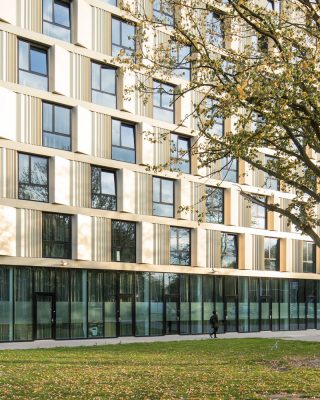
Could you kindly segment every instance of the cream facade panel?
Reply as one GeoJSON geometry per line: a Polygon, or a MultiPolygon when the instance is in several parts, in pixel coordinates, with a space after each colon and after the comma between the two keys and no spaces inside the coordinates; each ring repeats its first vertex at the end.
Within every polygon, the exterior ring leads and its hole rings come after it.
{"type": "Polygon", "coordinates": [[[154,158],[153,156],[155,144],[153,142],[153,127],[145,122],[138,124],[137,129],[137,163],[144,165],[154,165],[154,158]]]}
{"type": "MultiPolygon", "coordinates": [[[[269,230],[278,231],[279,231],[281,226],[281,222],[279,213],[278,213],[270,211],[269,210],[267,218],[268,228],[269,230]]],[[[268,198],[267,200],[269,203],[270,204],[280,204],[280,199],[278,196],[274,195],[273,196],[268,198]]]]}
{"type": "Polygon", "coordinates": [[[177,218],[185,220],[190,220],[191,216],[190,207],[194,206],[191,202],[192,197],[191,195],[191,191],[192,187],[190,182],[183,178],[182,178],[176,181],[175,187],[176,189],[176,194],[175,198],[176,202],[176,208],[175,213],[177,218]],[[186,207],[189,208],[181,212],[179,212],[180,207],[182,207],[182,208],[186,207]]]}
{"type": "Polygon", "coordinates": [[[71,177],[70,184],[70,205],[77,207],[83,207],[87,208],[91,207],[91,169],[89,164],[84,163],[75,161],[70,161],[70,173],[71,177]]]}
{"type": "Polygon", "coordinates": [[[169,169],[171,153],[170,131],[157,127],[153,127],[153,136],[154,140],[153,147],[153,165],[159,166],[162,165],[164,169],[169,169]]]}
{"type": "MultiPolygon", "coordinates": [[[[92,127],[96,128],[96,125],[93,125],[93,114],[87,109],[81,106],[77,106],[72,109],[72,119],[73,141],[73,151],[90,155],[92,152],[92,136],[96,131],[92,127]]],[[[103,135],[103,132],[99,130],[99,134],[103,135]]]]}
{"type": "Polygon", "coordinates": [[[216,268],[221,268],[221,232],[219,231],[207,230],[206,233],[206,261],[207,267],[212,269],[213,270],[216,268]]]}
{"type": "Polygon", "coordinates": [[[85,128],[80,128],[81,134],[78,129],[78,143],[81,143],[81,139],[84,138],[82,147],[81,145],[82,150],[85,150],[86,138],[90,136],[91,131],[92,133],[91,147],[88,143],[87,151],[91,148],[90,152],[96,157],[111,159],[112,128],[112,121],[110,116],[104,114],[93,112],[90,117],[88,114],[85,118],[85,128]],[[92,120],[92,130],[88,130],[87,124],[91,118],[92,120]]]}
{"type": "Polygon", "coordinates": [[[14,83],[17,83],[17,56],[18,52],[17,51],[17,36],[4,31],[0,31],[0,80],[6,81],[14,83]]]}
{"type": "Polygon", "coordinates": [[[42,215],[41,211],[36,210],[24,209],[17,209],[17,256],[23,257],[27,257],[40,258],[42,255],[42,215]]]}
{"type": "Polygon", "coordinates": [[[107,55],[111,55],[111,30],[112,26],[111,19],[111,14],[104,10],[96,7],[92,7],[92,48],[93,50],[107,55]]]}
{"type": "Polygon", "coordinates": [[[206,247],[207,239],[206,241],[207,235],[206,229],[202,229],[198,228],[196,229],[192,229],[191,234],[191,262],[192,266],[201,267],[205,268],[207,265],[207,260],[206,253],[207,255],[206,247]]]}
{"type": "Polygon", "coordinates": [[[119,170],[117,175],[118,183],[118,211],[130,213],[135,213],[136,193],[136,181],[135,172],[130,170],[124,169],[119,170]]]}
{"type": "Polygon", "coordinates": [[[0,239],[0,255],[5,256],[16,256],[16,234],[17,226],[16,213],[16,209],[12,207],[2,206],[0,204],[0,218],[1,222],[0,239]]]}
{"type": "Polygon", "coordinates": [[[74,53],[70,53],[70,67],[71,71],[70,78],[70,96],[76,99],[86,101],[91,101],[91,65],[90,58],[74,53]]]}
{"type": "Polygon", "coordinates": [[[17,140],[20,142],[39,146],[42,145],[42,103],[41,99],[35,97],[22,94],[17,94],[17,140]]]}
{"type": "Polygon", "coordinates": [[[126,111],[133,114],[135,113],[136,101],[136,92],[135,88],[136,80],[136,75],[134,72],[124,69],[122,69],[119,75],[118,80],[119,85],[118,86],[118,93],[122,93],[120,94],[118,104],[119,102],[118,108],[123,111],[126,111]]]}
{"type": "Polygon", "coordinates": [[[70,205],[70,187],[71,189],[70,180],[71,170],[70,161],[61,157],[55,156],[50,159],[50,168],[49,166],[50,176],[49,182],[50,188],[50,202],[60,204],[70,205]]]}
{"type": "Polygon", "coordinates": [[[7,22],[11,24],[15,25],[17,21],[17,0],[10,0],[10,2],[7,1],[9,0],[0,0],[0,20],[7,22]]]}
{"type": "Polygon", "coordinates": [[[144,264],[153,264],[154,240],[154,227],[152,223],[146,222],[139,222],[137,225],[137,262],[144,264]]]}
{"type": "Polygon", "coordinates": [[[256,270],[264,270],[265,266],[264,249],[264,238],[263,236],[253,235],[252,242],[252,247],[253,257],[252,255],[253,261],[253,269],[256,270]]]}
{"type": "Polygon", "coordinates": [[[91,233],[92,241],[92,260],[100,262],[107,262],[111,260],[111,220],[106,218],[98,217],[92,217],[92,235],[91,233]]]}
{"type": "Polygon", "coordinates": [[[55,45],[50,48],[49,52],[50,66],[50,72],[49,76],[50,80],[49,83],[50,91],[59,94],[70,97],[70,54],[67,50],[57,45],[55,45]]]}
{"type": "Polygon", "coordinates": [[[194,182],[191,182],[191,203],[192,207],[190,211],[190,217],[192,221],[197,221],[202,220],[204,223],[206,220],[206,203],[205,198],[206,194],[205,189],[205,185],[194,182]]]}
{"type": "Polygon", "coordinates": [[[78,214],[73,217],[73,258],[79,260],[88,260],[88,261],[92,259],[92,222],[90,216],[82,215],[78,214]]]}
{"type": "MultiPolygon", "coordinates": [[[[303,242],[301,241],[296,241],[301,243],[298,248],[298,254],[294,254],[293,246],[295,241],[291,239],[287,238],[282,238],[284,239],[280,239],[280,271],[283,272],[293,272],[294,265],[298,260],[301,261],[300,265],[300,268],[302,268],[302,253],[300,250],[300,247],[303,242]],[[301,260],[300,259],[301,256],[301,260]]],[[[303,271],[298,271],[301,272],[303,271]]]]}
{"type": "Polygon", "coordinates": [[[90,49],[92,46],[92,7],[84,0],[73,0],[71,4],[72,8],[73,19],[72,30],[73,43],[86,48],[90,49]]]}
{"type": "Polygon", "coordinates": [[[17,3],[17,24],[21,27],[25,29],[40,33],[42,32],[42,0],[10,0],[10,2],[17,3]]]}
{"type": "Polygon", "coordinates": [[[240,193],[238,189],[239,188],[232,186],[234,187],[228,188],[230,189],[225,189],[224,193],[225,193],[224,207],[225,211],[225,224],[234,226],[238,226],[239,224],[239,213],[240,193]]]}
{"type": "Polygon", "coordinates": [[[239,255],[238,253],[239,263],[239,269],[246,270],[244,269],[251,270],[253,269],[253,235],[246,233],[238,236],[238,247],[239,255]]]}
{"type": "Polygon", "coordinates": [[[251,202],[244,198],[244,196],[240,195],[239,198],[239,225],[245,227],[251,227],[251,202]]]}
{"type": "Polygon", "coordinates": [[[1,166],[0,175],[0,197],[10,198],[13,199],[17,198],[17,194],[18,168],[18,163],[17,152],[14,150],[4,148],[0,148],[0,168],[1,166]]]}
{"type": "Polygon", "coordinates": [[[181,88],[182,91],[185,91],[185,93],[179,97],[179,98],[175,104],[176,104],[175,116],[177,123],[180,123],[184,126],[190,129],[192,128],[192,118],[191,116],[193,111],[192,108],[192,96],[191,91],[187,91],[186,92],[184,88],[181,88]]]}
{"type": "Polygon", "coordinates": [[[247,185],[252,186],[253,184],[253,171],[249,164],[243,160],[240,159],[239,162],[239,183],[243,185],[247,185]]]}
{"type": "Polygon", "coordinates": [[[157,265],[169,265],[170,255],[170,227],[166,225],[154,224],[154,246],[153,259],[153,263],[157,265]]]}
{"type": "MultiPolygon", "coordinates": [[[[153,114],[153,103],[152,94],[147,92],[144,92],[136,88],[135,99],[136,97],[136,102],[135,113],[139,115],[152,118],[153,114]]],[[[142,85],[148,88],[152,88],[153,87],[153,83],[152,79],[141,74],[136,73],[136,82],[137,86],[142,85]]]]}
{"type": "Polygon", "coordinates": [[[152,215],[152,176],[148,174],[144,173],[136,172],[134,179],[131,183],[128,180],[129,187],[134,185],[135,196],[132,202],[133,205],[135,205],[134,213],[141,215],[152,215]]]}
{"type": "Polygon", "coordinates": [[[1,101],[0,114],[0,122],[1,120],[0,129],[0,138],[12,140],[16,140],[17,136],[17,120],[15,117],[17,114],[17,97],[16,93],[6,89],[0,86],[0,97],[1,101]]]}

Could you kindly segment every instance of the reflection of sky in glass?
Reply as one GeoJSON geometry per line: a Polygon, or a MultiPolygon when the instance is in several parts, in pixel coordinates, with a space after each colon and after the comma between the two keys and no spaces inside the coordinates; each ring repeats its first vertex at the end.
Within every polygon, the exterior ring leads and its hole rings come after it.
{"type": "Polygon", "coordinates": [[[114,120],[112,120],[112,144],[115,145],[120,146],[120,129],[121,125],[120,121],[114,120]]]}
{"type": "Polygon", "coordinates": [[[121,145],[125,147],[134,148],[134,131],[133,127],[122,125],[121,130],[121,145]]]}
{"type": "Polygon", "coordinates": [[[114,174],[113,172],[101,171],[101,193],[106,194],[115,195],[115,187],[114,174]]]}
{"type": "Polygon", "coordinates": [[[55,130],[56,132],[66,134],[70,134],[70,109],[63,107],[55,106],[55,130]]]}
{"type": "Polygon", "coordinates": [[[19,67],[20,69],[29,70],[29,60],[28,56],[29,44],[25,42],[21,41],[19,41],[19,67]]]}
{"type": "Polygon", "coordinates": [[[53,107],[51,104],[43,103],[43,129],[46,131],[51,131],[53,130],[52,121],[52,117],[53,107]]]}
{"type": "Polygon", "coordinates": [[[47,74],[47,55],[46,51],[36,50],[38,49],[31,48],[30,51],[30,67],[31,71],[45,75],[47,74]]]}
{"type": "Polygon", "coordinates": [[[70,27],[70,14],[69,7],[67,4],[65,5],[57,3],[54,3],[54,11],[55,23],[62,25],[66,27],[70,27]]]}
{"type": "Polygon", "coordinates": [[[101,68],[101,91],[109,93],[115,93],[115,70],[113,69],[105,68],[101,68]]]}
{"type": "Polygon", "coordinates": [[[51,22],[53,21],[52,15],[53,17],[52,8],[52,0],[43,0],[43,19],[51,22]]]}

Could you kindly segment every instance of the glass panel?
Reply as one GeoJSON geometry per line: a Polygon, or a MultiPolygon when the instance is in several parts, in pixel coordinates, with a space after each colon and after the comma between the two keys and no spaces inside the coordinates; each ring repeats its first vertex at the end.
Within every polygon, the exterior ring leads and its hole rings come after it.
{"type": "Polygon", "coordinates": [[[36,306],[36,318],[37,322],[36,337],[38,339],[52,339],[52,331],[53,301],[52,296],[48,295],[37,295],[36,306]]]}
{"type": "Polygon", "coordinates": [[[112,150],[112,159],[126,162],[131,163],[135,163],[135,151],[119,147],[114,147],[113,145],[112,150]]]}
{"type": "Polygon", "coordinates": [[[45,51],[33,48],[30,45],[30,71],[41,74],[46,75],[47,75],[47,52],[45,51]]]}
{"type": "Polygon", "coordinates": [[[136,273],[136,303],[135,301],[136,311],[135,315],[136,317],[136,327],[135,336],[150,336],[149,325],[149,273],[136,273]]]}
{"type": "Polygon", "coordinates": [[[181,274],[180,277],[180,333],[183,334],[189,334],[190,332],[190,311],[189,288],[189,276],[185,274],[181,274]]]}
{"type": "Polygon", "coordinates": [[[98,64],[92,63],[91,67],[92,69],[92,89],[100,90],[100,72],[101,66],[98,64]]]}
{"type": "Polygon", "coordinates": [[[280,292],[280,300],[279,298],[280,304],[280,330],[288,330],[289,328],[289,284],[288,280],[281,280],[283,279],[279,280],[280,292]]]}
{"type": "Polygon", "coordinates": [[[32,270],[25,267],[23,268],[16,268],[14,271],[14,283],[15,281],[14,294],[15,301],[14,310],[14,340],[32,340],[32,314],[32,270]]]}
{"type": "Polygon", "coordinates": [[[106,92],[111,94],[115,94],[116,93],[116,89],[115,84],[116,73],[115,69],[101,67],[101,91],[106,92]]]}
{"type": "Polygon", "coordinates": [[[121,128],[121,146],[123,147],[127,147],[133,149],[135,148],[134,132],[134,128],[131,126],[123,125],[122,123],[121,128]]]}
{"type": "Polygon", "coordinates": [[[164,309],[163,296],[163,273],[151,273],[150,276],[150,335],[163,335],[163,320],[164,312],[163,314],[164,309]]]}
{"type": "Polygon", "coordinates": [[[306,294],[305,292],[306,300],[306,313],[307,325],[307,329],[315,329],[316,327],[315,310],[316,312],[316,282],[307,280],[305,282],[306,294]]]}
{"type": "Polygon", "coordinates": [[[134,40],[135,34],[135,27],[136,26],[125,23],[122,23],[122,45],[133,50],[134,50],[135,46],[135,38],[134,40]]]}
{"type": "Polygon", "coordinates": [[[272,330],[277,331],[280,329],[280,322],[279,303],[280,296],[279,285],[279,280],[277,279],[271,279],[272,299],[272,330]]]}
{"type": "Polygon", "coordinates": [[[173,195],[174,189],[173,191],[174,186],[174,182],[170,180],[163,179],[161,180],[162,186],[162,197],[161,201],[167,203],[173,203],[174,200],[173,195]]]}
{"type": "Polygon", "coordinates": [[[223,223],[224,197],[224,193],[223,189],[211,187],[206,187],[206,222],[213,223],[223,223]]]}
{"type": "Polygon", "coordinates": [[[70,339],[70,316],[69,303],[70,299],[69,282],[69,271],[61,270],[57,270],[56,273],[56,339],[70,339]]]}
{"type": "Polygon", "coordinates": [[[121,295],[120,298],[120,310],[119,314],[120,330],[120,336],[132,336],[133,332],[133,325],[132,308],[133,310],[132,303],[132,296],[130,295],[121,295]]]}
{"type": "Polygon", "coordinates": [[[31,183],[37,185],[47,185],[47,177],[48,169],[47,171],[48,164],[48,160],[49,159],[40,157],[32,156],[31,159],[31,183]]]}
{"type": "Polygon", "coordinates": [[[101,193],[106,194],[115,195],[115,174],[112,172],[105,171],[101,171],[101,193]]]}
{"type": "Polygon", "coordinates": [[[121,122],[117,120],[112,120],[112,145],[120,146],[121,145],[120,138],[121,126],[121,122]]]}
{"type": "Polygon", "coordinates": [[[55,106],[55,132],[64,134],[69,135],[70,135],[70,109],[63,107],[55,106]]]}
{"type": "Polygon", "coordinates": [[[270,330],[270,316],[271,318],[270,310],[269,297],[263,297],[260,299],[261,305],[261,330],[270,330]]]}
{"type": "Polygon", "coordinates": [[[166,297],[166,334],[179,334],[179,325],[178,306],[178,299],[173,297],[166,297]]]}
{"type": "Polygon", "coordinates": [[[257,278],[249,278],[249,296],[250,306],[249,310],[250,316],[250,332],[259,331],[259,279],[257,278]]]}
{"type": "MultiPolygon", "coordinates": [[[[212,276],[204,276],[203,279],[203,333],[209,333],[211,330],[211,325],[209,321],[211,315],[213,310],[215,309],[214,298],[214,277],[212,276]]],[[[223,314],[220,314],[220,318],[221,316],[223,314]]]]}
{"type": "Polygon", "coordinates": [[[43,0],[43,19],[48,21],[53,22],[53,4],[52,0],[43,0]]]}
{"type": "Polygon", "coordinates": [[[289,282],[290,292],[290,330],[298,330],[299,327],[298,322],[298,296],[299,282],[297,281],[291,281],[289,282]]]}
{"type": "Polygon", "coordinates": [[[122,221],[112,221],[112,261],[132,262],[136,262],[136,227],[135,223],[122,221]]]}
{"type": "Polygon", "coordinates": [[[47,90],[48,86],[48,81],[47,77],[38,75],[24,71],[19,71],[19,83],[23,85],[29,86],[38,89],[43,90],[47,90]]]}
{"type": "Polygon", "coordinates": [[[45,131],[49,131],[52,132],[53,130],[53,105],[47,103],[43,103],[43,113],[42,118],[43,124],[43,128],[45,131]]]}
{"type": "Polygon", "coordinates": [[[87,337],[87,277],[87,273],[84,269],[83,271],[71,270],[70,273],[70,286],[71,316],[71,322],[70,326],[71,332],[71,338],[82,338],[87,337]]]}
{"type": "Polygon", "coordinates": [[[191,334],[198,334],[202,333],[202,277],[197,275],[190,275],[190,296],[191,318],[191,334]]]}
{"type": "Polygon", "coordinates": [[[239,332],[248,332],[249,330],[249,278],[244,278],[240,277],[239,280],[239,306],[238,304],[239,310],[239,332]]]}
{"type": "Polygon", "coordinates": [[[54,5],[54,13],[55,23],[62,25],[69,28],[70,26],[70,7],[68,4],[64,4],[59,2],[55,2],[54,5]]]}
{"type": "Polygon", "coordinates": [[[226,316],[225,314],[226,322],[226,331],[229,332],[236,332],[237,330],[237,317],[236,319],[237,311],[236,302],[235,300],[231,298],[227,298],[226,303],[226,316]]]}
{"type": "Polygon", "coordinates": [[[113,18],[112,19],[112,43],[120,46],[121,45],[120,28],[121,23],[120,20],[113,18]]]}
{"type": "Polygon", "coordinates": [[[37,292],[50,292],[54,293],[55,291],[55,274],[54,270],[45,268],[41,268],[39,269],[35,269],[34,272],[34,291],[37,292]]]}
{"type": "Polygon", "coordinates": [[[54,134],[52,134],[44,132],[43,137],[43,146],[59,149],[64,150],[70,150],[71,148],[71,141],[70,137],[62,136],[54,134]]]}
{"type": "Polygon", "coordinates": [[[89,271],[88,274],[88,337],[103,337],[104,333],[103,328],[103,272],[93,272],[89,271]]]}
{"type": "Polygon", "coordinates": [[[117,333],[116,331],[117,319],[116,297],[117,285],[117,276],[116,272],[108,272],[110,271],[104,273],[104,294],[105,298],[104,301],[104,323],[105,327],[104,336],[107,337],[116,337],[117,333]]]}
{"type": "Polygon", "coordinates": [[[43,32],[44,34],[54,38],[69,42],[71,41],[71,36],[70,29],[66,28],[47,22],[43,21],[43,32]]]}
{"type": "Polygon", "coordinates": [[[93,103],[108,107],[112,108],[116,108],[116,99],[115,95],[104,93],[92,90],[92,101],[93,103]]]}
{"type": "Polygon", "coordinates": [[[13,268],[5,268],[1,267],[0,270],[0,341],[6,341],[13,340],[13,268]]]}
{"type": "Polygon", "coordinates": [[[19,183],[29,183],[29,156],[25,154],[19,154],[19,183]]]}
{"type": "Polygon", "coordinates": [[[28,43],[23,41],[19,41],[19,69],[23,69],[27,71],[29,70],[29,45],[28,43]]]}

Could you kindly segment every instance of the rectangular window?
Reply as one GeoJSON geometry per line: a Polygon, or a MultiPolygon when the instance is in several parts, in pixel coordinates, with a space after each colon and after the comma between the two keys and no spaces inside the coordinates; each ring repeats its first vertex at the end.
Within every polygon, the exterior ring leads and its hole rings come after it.
{"type": "Polygon", "coordinates": [[[191,78],[191,64],[190,60],[191,52],[191,47],[189,46],[181,46],[177,44],[174,44],[171,50],[171,57],[175,62],[175,67],[173,71],[173,74],[179,77],[188,80],[192,79],[191,78]]]}
{"type": "Polygon", "coordinates": [[[18,194],[18,198],[22,200],[28,200],[45,202],[49,202],[48,186],[48,158],[32,155],[20,153],[19,156],[19,163],[18,167],[19,171],[18,194]]]}
{"type": "Polygon", "coordinates": [[[170,227],[170,265],[183,265],[188,266],[191,262],[191,230],[187,228],[170,227]]]}
{"type": "Polygon", "coordinates": [[[120,57],[133,57],[135,52],[135,26],[116,18],[112,18],[112,56],[115,57],[119,56],[120,57]]]}
{"type": "MultiPolygon", "coordinates": [[[[251,227],[254,228],[263,229],[267,229],[267,211],[265,207],[256,203],[252,202],[251,207],[251,227]]],[[[258,195],[257,199],[261,201],[266,202],[266,198],[264,197],[259,197],[258,195]]]]}
{"type": "Polygon", "coordinates": [[[153,215],[158,216],[166,217],[170,217],[170,218],[174,217],[174,182],[173,180],[155,177],[153,177],[153,215]]]}
{"type": "Polygon", "coordinates": [[[91,192],[92,208],[111,210],[117,210],[116,182],[116,175],[115,171],[106,170],[102,168],[93,166],[91,170],[91,192]]]}
{"type": "Polygon", "coordinates": [[[131,163],[135,163],[135,128],[133,125],[127,124],[121,121],[112,119],[112,159],[131,163]]]}
{"type": "Polygon", "coordinates": [[[158,81],[154,81],[153,86],[153,118],[170,123],[174,123],[174,99],[175,101],[174,92],[174,86],[169,85],[158,81]]]}
{"type": "Polygon", "coordinates": [[[171,163],[170,167],[171,171],[176,171],[185,173],[190,174],[190,139],[185,137],[180,136],[176,134],[171,133],[171,163]]]}
{"type": "Polygon", "coordinates": [[[238,182],[238,160],[236,159],[232,159],[229,157],[224,157],[221,161],[221,173],[220,173],[222,181],[226,181],[236,183],[238,182]]]}
{"type": "Polygon", "coordinates": [[[304,243],[303,241],[303,272],[308,273],[316,273],[316,248],[314,243],[305,241],[304,243]]]}
{"type": "Polygon", "coordinates": [[[43,0],[43,34],[68,42],[72,41],[71,40],[71,26],[70,9],[70,5],[69,1],[59,0],[43,0]]]}
{"type": "Polygon", "coordinates": [[[117,6],[117,0],[100,0],[108,4],[112,5],[117,6]]]}
{"type": "Polygon", "coordinates": [[[121,262],[136,262],[136,224],[133,222],[129,222],[117,220],[113,220],[112,223],[112,261],[121,262]]]}
{"type": "Polygon", "coordinates": [[[224,190],[220,188],[206,186],[206,223],[215,223],[224,224],[224,190]]]}
{"type": "Polygon", "coordinates": [[[48,103],[43,103],[42,127],[43,135],[42,141],[43,146],[64,150],[71,150],[71,112],[70,108],[60,106],[48,103]]]}
{"type": "Polygon", "coordinates": [[[265,270],[275,271],[279,271],[280,268],[279,263],[279,239],[266,237],[265,239],[264,237],[264,252],[265,270]]]}
{"type": "Polygon", "coordinates": [[[19,62],[18,60],[19,69],[18,73],[19,84],[30,86],[34,88],[44,90],[48,90],[48,70],[47,49],[42,48],[35,45],[19,39],[19,62]]]}
{"type": "Polygon", "coordinates": [[[208,128],[206,128],[206,132],[210,135],[214,135],[220,137],[224,136],[224,118],[220,115],[217,112],[216,106],[217,102],[217,101],[212,98],[206,98],[206,113],[205,118],[206,126],[208,126],[208,128]]]}
{"type": "Polygon", "coordinates": [[[117,69],[104,65],[99,64],[92,62],[92,101],[93,103],[108,107],[115,108],[117,107],[116,91],[117,89],[117,69]]]}
{"type": "Polygon", "coordinates": [[[71,259],[72,239],[71,231],[72,223],[71,215],[60,214],[50,213],[43,213],[42,217],[43,221],[42,228],[43,252],[42,256],[46,258],[54,258],[71,259]]]}
{"type": "Polygon", "coordinates": [[[209,13],[206,18],[206,33],[207,41],[211,44],[220,48],[225,46],[224,39],[224,16],[221,14],[213,13],[209,13]]]}
{"type": "Polygon", "coordinates": [[[226,233],[221,233],[221,267],[224,268],[230,268],[237,269],[238,267],[238,250],[237,235],[226,233]]]}
{"type": "MultiPolygon", "coordinates": [[[[264,187],[268,189],[277,190],[277,191],[280,189],[279,180],[273,176],[267,173],[265,173],[265,180],[264,187]]],[[[277,160],[273,157],[267,156],[265,156],[265,163],[268,169],[274,170],[274,168],[272,162],[277,160]]]]}
{"type": "Polygon", "coordinates": [[[165,25],[174,26],[174,11],[171,3],[170,5],[166,0],[154,0],[153,3],[153,14],[154,20],[159,22],[160,23],[165,25]]]}

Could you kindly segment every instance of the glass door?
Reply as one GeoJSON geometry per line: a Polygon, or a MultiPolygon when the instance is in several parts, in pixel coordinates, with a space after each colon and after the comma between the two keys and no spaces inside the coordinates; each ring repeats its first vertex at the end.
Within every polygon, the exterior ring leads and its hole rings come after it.
{"type": "Polygon", "coordinates": [[[165,298],[165,315],[166,319],[165,324],[165,334],[179,334],[180,332],[180,309],[179,304],[180,306],[179,298],[178,296],[166,295],[165,298]]]}
{"type": "Polygon", "coordinates": [[[44,293],[35,293],[34,300],[34,337],[36,340],[47,339],[55,339],[55,303],[54,294],[44,293]]]}
{"type": "Polygon", "coordinates": [[[225,300],[225,313],[224,317],[225,321],[225,331],[228,332],[237,332],[238,329],[237,324],[237,299],[234,297],[226,297],[225,300]]]}
{"type": "Polygon", "coordinates": [[[271,330],[272,314],[270,297],[268,296],[264,296],[266,297],[260,297],[260,330],[263,331],[267,331],[271,330]]]}
{"type": "Polygon", "coordinates": [[[133,304],[133,296],[129,294],[120,294],[119,296],[118,317],[117,315],[118,325],[118,336],[134,336],[133,327],[133,313],[134,309],[133,304]]]}

